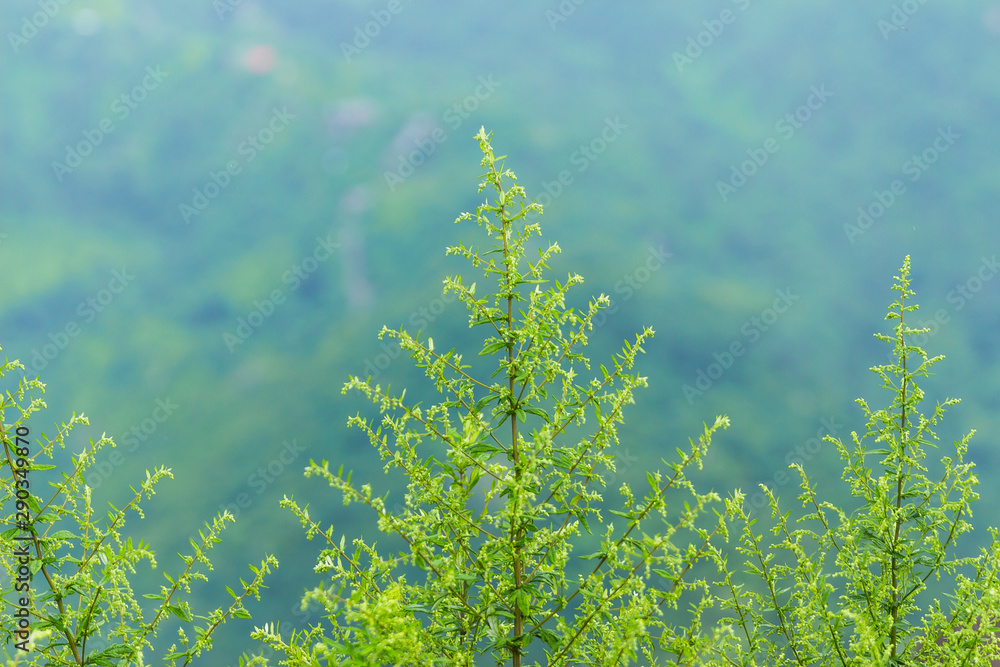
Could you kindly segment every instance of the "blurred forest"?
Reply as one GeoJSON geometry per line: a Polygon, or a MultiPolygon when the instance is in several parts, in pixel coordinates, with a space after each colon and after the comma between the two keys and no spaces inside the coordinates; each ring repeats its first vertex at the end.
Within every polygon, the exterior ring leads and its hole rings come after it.
{"type": "Polygon", "coordinates": [[[816,436],[864,431],[857,396],[879,407],[888,398],[867,368],[885,362],[888,348],[876,340],[903,256],[910,253],[927,352],[948,357],[925,384],[930,401],[962,397],[939,434],[946,443],[977,428],[970,452],[983,482],[980,520],[999,502],[1000,248],[1000,2],[716,1],[685,3],[546,0],[539,2],[158,0],[15,0],[0,5],[0,344],[49,386],[46,411],[33,428],[51,432],[75,410],[92,420],[70,438],[78,448],[107,431],[117,442],[90,479],[99,501],[119,502],[144,470],[163,463],[175,472],[131,530],[156,546],[164,570],[198,527],[227,504],[238,518],[215,557],[220,575],[198,593],[218,604],[228,575],[273,551],[282,563],[252,621],[226,625],[207,664],[234,664],[253,625],[272,620],[304,628],[319,613],[297,607],[302,591],[320,582],[312,569],[318,549],[277,502],[288,493],[349,536],[374,531],[371,517],[300,474],[309,459],[327,459],[380,488],[395,485],[361,433],[345,429],[348,414],[377,414],[357,396],[340,394],[347,375],[362,375],[431,399],[423,374],[375,334],[382,325],[401,326],[474,356],[480,339],[457,301],[440,298],[444,275],[479,276],[443,248],[460,243],[486,245],[475,225],[451,223],[478,203],[479,152],[472,136],[484,125],[531,197],[544,204],[543,239],[561,244],[553,278],[575,271],[587,279],[576,306],[603,291],[615,301],[592,334],[588,357],[601,363],[646,324],[658,332],[639,368],[651,384],[626,416],[617,479],[640,480],[719,413],[729,414],[734,426],[718,438],[700,482],[723,493],[767,482],[793,507],[796,488],[780,475],[796,455],[834,501],[845,499],[836,452],[816,436]]]}

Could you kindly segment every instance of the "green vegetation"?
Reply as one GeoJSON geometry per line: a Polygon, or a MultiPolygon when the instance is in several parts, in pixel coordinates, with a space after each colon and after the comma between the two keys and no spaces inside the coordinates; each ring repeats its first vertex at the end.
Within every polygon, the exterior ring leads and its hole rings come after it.
{"type": "MultiPolygon", "coordinates": [[[[195,616],[189,601],[192,583],[207,580],[206,571],[213,569],[208,554],[233,516],[223,511],[190,541],[191,553],[180,556],[184,566],[178,575],[163,574],[167,581],[157,592],[141,595],[156,602],[152,609],[144,609],[130,584],[142,560],[156,568],[155,552],[148,544],[123,536],[126,518],[131,512],[143,518],[142,501],[153,497],[157,483],[172,474],[163,466],[146,475],[130,500],[121,510],[113,506],[104,518],[94,509],[84,476],[102,447],[117,445],[107,436],[72,456],[72,469],[53,480],[44,474],[58,466],[43,462],[65,448],[65,438],[74,426],[89,423],[85,415],[73,415],[52,440],[42,433],[43,443],[36,439],[27,425],[29,417],[47,405],[31,391],[45,392],[40,381],[21,378],[16,390],[8,390],[0,402],[0,431],[4,449],[0,493],[5,511],[0,546],[4,577],[0,590],[0,641],[10,656],[7,665],[145,665],[144,654],[161,625],[173,616],[179,619],[178,640],[156,664],[183,665],[212,648],[212,632],[231,618],[249,618],[243,603],[248,596],[259,597],[265,575],[278,565],[270,555],[257,567],[250,566],[254,576],[237,594],[227,587],[234,601],[203,616],[195,616]],[[9,423],[3,420],[8,410],[17,411],[16,419],[9,423]],[[46,493],[40,491],[43,478],[52,489],[46,493]],[[193,641],[184,631],[194,631],[193,641]]],[[[24,366],[8,360],[0,366],[0,378],[24,366]]]]}
{"type": "Polygon", "coordinates": [[[843,476],[859,506],[849,513],[822,498],[800,464],[791,464],[801,479],[801,504],[808,511],[794,523],[780,510],[777,498],[764,486],[775,521],[772,540],[749,518],[740,493],[727,503],[727,512],[740,527],[740,551],[750,572],[763,582],[763,589],[748,589],[720,551],[715,553],[724,592],[719,603],[729,613],[722,626],[732,633],[714,652],[709,664],[732,664],[803,665],[985,665],[1000,656],[1000,640],[995,634],[1000,617],[1000,550],[996,528],[990,528],[991,544],[976,557],[958,555],[957,538],[971,531],[972,504],[979,496],[973,489],[979,483],[966,456],[971,432],[954,443],[952,450],[941,455],[939,470],[929,471],[926,447],[937,448],[934,430],[946,408],[960,401],[951,398],[937,405],[929,418],[919,411],[924,395],[917,383],[942,356],[931,358],[909,339],[927,330],[907,326],[905,317],[919,308],[910,302],[910,259],[907,255],[893,289],[899,292],[885,319],[896,320],[893,335],[876,334],[878,339],[893,346],[894,362],[872,368],[893,397],[889,407],[873,411],[863,399],[857,399],[867,418],[866,433],[860,438],[853,431],[851,444],[830,437],[845,464],[843,476]],[[945,585],[946,603],[928,594],[928,583],[942,581],[954,581],[954,590],[945,585]]]}
{"type": "Polygon", "coordinates": [[[653,653],[652,630],[667,630],[659,608],[673,605],[686,587],[683,574],[708,554],[709,534],[693,526],[717,495],[696,493],[683,471],[702,460],[712,433],[728,423],[721,417],[664,475],[650,475],[651,492],[639,498],[623,483],[619,527],[607,523],[599,548],[583,556],[594,564],[587,574],[573,579],[574,539],[601,522],[603,475],[615,469],[612,454],[624,409],[647,379],[628,373],[653,330],[645,330],[593,378],[581,383],[577,372],[591,367],[581,352],[594,316],[611,302],[602,294],[583,314],[566,307],[567,291],[584,280],[577,274],[542,291],[547,263],[560,247],[551,243],[533,263],[525,261],[526,243],[541,231],[538,224],[516,225],[539,205],[524,206],[524,191],[494,155],[484,130],[477,135],[486,172],[479,189],[492,188],[497,198],[455,222],[473,219],[495,240],[490,250],[449,247],[498,284],[494,294],[477,299],[475,282],[467,286],[459,276],[445,280],[445,290],[455,292],[470,312],[470,326],[488,330],[479,356],[496,357],[496,371],[477,377],[454,349],[444,352],[404,331],[384,328],[380,335],[396,338],[444,397],[440,403],[426,407],[405,404],[403,396],[353,376],[343,390],[360,390],[386,414],[378,426],[357,415],[349,423],[364,430],[388,467],[402,469],[410,480],[404,508],[397,514],[367,485],[357,488],[341,471],[334,475],[326,462],[310,465],[305,474],[321,476],[342,493],[345,503],[362,502],[377,513],[380,530],[400,536],[407,546],[401,554],[387,556],[360,539],[349,545],[291,500],[285,501],[309,532],[325,541],[316,571],[331,573],[333,585],[315,589],[305,597],[329,611],[332,633],[319,626],[283,641],[277,628],[267,626],[254,634],[288,655],[291,665],[319,664],[320,659],[346,665],[395,664],[474,665],[479,654],[520,666],[536,642],[544,644],[548,665],[623,664],[653,653]],[[666,525],[666,493],[675,489],[686,495],[691,507],[666,525]],[[595,425],[585,436],[568,437],[568,428],[588,421],[595,425]],[[691,532],[702,546],[678,549],[673,543],[691,532]],[[654,534],[642,532],[658,522],[663,526],[654,534]]]}
{"type": "MultiPolygon", "coordinates": [[[[479,191],[490,188],[496,196],[455,221],[475,220],[493,241],[491,249],[450,247],[498,286],[483,298],[458,275],[444,282],[470,311],[469,326],[486,328],[479,356],[495,362],[492,370],[406,330],[384,328],[379,336],[395,338],[443,397],[431,406],[405,402],[405,394],[353,376],[343,389],[361,391],[384,415],[378,424],[357,414],[348,424],[364,431],[386,465],[409,478],[404,502],[390,508],[390,493],[377,493],[324,461],[306,468],[341,493],[345,504],[361,503],[376,514],[378,528],[392,539],[387,548],[359,538],[351,541],[289,497],[282,502],[323,545],[315,569],[331,579],[306,593],[302,604],[322,607],[326,622],[288,632],[269,622],[251,634],[281,654],[280,664],[305,665],[574,665],[980,665],[1000,656],[1000,547],[996,538],[977,556],[961,555],[957,539],[970,531],[977,479],[966,455],[970,432],[933,466],[925,458],[938,439],[932,430],[955,399],[946,399],[927,418],[919,410],[924,395],[917,383],[941,357],[930,358],[911,338],[925,331],[905,324],[913,305],[907,256],[894,286],[900,297],[888,308],[894,335],[876,335],[893,346],[893,363],[873,368],[893,397],[887,409],[873,410],[859,399],[868,421],[865,434],[847,444],[831,437],[844,462],[844,479],[857,506],[846,510],[823,498],[800,464],[803,516],[793,521],[770,489],[771,521],[752,520],[739,490],[727,499],[697,490],[691,475],[704,461],[712,436],[730,423],[721,415],[660,471],[647,473],[649,490],[638,496],[627,482],[618,486],[619,502],[604,501],[625,408],[647,381],[631,370],[653,331],[647,327],[591,379],[577,380],[591,365],[582,352],[594,319],[611,301],[601,294],[582,312],[566,306],[570,289],[584,280],[574,273],[563,282],[545,279],[549,260],[560,251],[554,242],[526,261],[527,249],[541,227],[524,219],[542,207],[529,203],[482,128],[478,135],[485,172],[479,191]]],[[[149,548],[121,536],[124,518],[169,470],[150,473],[124,510],[113,509],[105,523],[95,519],[83,475],[108,437],[73,457],[73,471],[61,475],[48,502],[33,489],[26,500],[30,522],[18,526],[18,471],[27,469],[33,481],[53,467],[35,462],[39,454],[52,455],[78,417],[40,448],[21,452],[20,431],[43,402],[24,397],[42,384],[24,379],[0,407],[20,410],[17,421],[3,425],[5,527],[2,544],[5,646],[15,642],[18,535],[27,534],[37,557],[31,560],[33,652],[10,659],[9,664],[142,664],[142,649],[169,613],[190,625],[196,620],[183,596],[210,565],[205,557],[229,516],[221,513],[184,561],[186,569],[154,596],[154,610],[144,613],[128,582],[138,560],[155,562],[149,548]],[[97,638],[109,646],[87,656],[82,647],[97,638]]],[[[211,632],[230,616],[245,617],[244,598],[258,593],[275,560],[268,556],[230,606],[200,618],[193,644],[184,635],[164,660],[182,664],[211,647],[211,632]]]]}

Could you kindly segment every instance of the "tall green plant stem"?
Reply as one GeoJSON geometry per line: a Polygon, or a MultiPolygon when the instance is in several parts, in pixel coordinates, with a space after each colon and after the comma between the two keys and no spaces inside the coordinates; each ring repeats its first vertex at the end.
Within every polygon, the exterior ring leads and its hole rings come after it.
{"type": "MultiPolygon", "coordinates": [[[[890,653],[890,662],[896,661],[898,653],[898,644],[897,639],[900,603],[898,573],[898,549],[901,529],[903,525],[902,512],[904,481],[902,471],[904,461],[905,435],[900,440],[900,450],[897,456],[897,471],[895,507],[896,511],[894,515],[895,524],[892,544],[891,569],[892,576],[891,589],[892,593],[891,616],[892,622],[889,635],[890,653]]],[[[904,351],[900,364],[902,371],[900,389],[901,404],[899,422],[899,429],[901,434],[907,433],[907,394],[909,378],[905,351],[905,326],[904,322],[906,293],[904,290],[899,299],[899,326],[896,344],[904,346],[904,351]]]]}
{"type": "MultiPolygon", "coordinates": [[[[508,368],[508,388],[510,395],[508,401],[511,436],[511,447],[515,479],[514,489],[520,489],[523,472],[521,468],[517,413],[518,405],[515,395],[514,354],[514,295],[512,291],[506,295],[507,308],[506,323],[508,338],[506,345],[508,368]]],[[[497,212],[502,226],[503,252],[506,282],[510,285],[515,285],[516,260],[511,255],[510,244],[511,222],[506,213],[504,189],[500,173],[493,169],[488,176],[499,195],[499,204],[497,212]]],[[[513,523],[510,528],[510,546],[513,558],[514,589],[520,591],[523,583],[522,560],[521,552],[524,536],[524,527],[513,523]]],[[[511,647],[513,667],[521,667],[523,627],[523,615],[519,606],[514,604],[514,636],[516,640],[511,647]]],[[[518,494],[514,494],[512,502],[519,503],[521,499],[518,494]]]]}
{"type": "Polygon", "coordinates": [[[542,231],[526,215],[542,212],[538,203],[525,204],[525,191],[494,153],[484,128],[475,136],[483,153],[480,192],[488,188],[491,196],[472,213],[462,213],[455,222],[472,220],[494,240],[488,251],[462,245],[447,248],[446,254],[461,255],[498,287],[482,298],[461,276],[445,278],[445,292],[455,292],[469,312],[469,326],[488,330],[478,356],[492,359],[498,368],[487,378],[476,377],[455,350],[441,351],[430,338],[384,327],[379,335],[396,338],[444,398],[430,405],[405,403],[404,395],[352,376],[343,391],[361,390],[384,415],[379,423],[351,416],[349,425],[362,428],[389,468],[399,469],[409,480],[403,501],[390,511],[386,499],[323,463],[310,462],[306,475],[320,475],[350,503],[362,502],[377,514],[379,530],[401,537],[403,551],[389,558],[362,538],[353,539],[353,550],[290,498],[282,502],[300,519],[308,537],[321,536],[325,543],[316,569],[331,575],[331,584],[311,590],[304,599],[329,610],[331,635],[321,626],[283,638],[276,624],[257,629],[253,635],[286,654],[290,665],[334,664],[341,667],[377,664],[471,666],[484,663],[517,667],[536,666],[544,653],[546,667],[619,666],[638,660],[654,665],[657,643],[701,644],[703,640],[679,634],[663,615],[686,592],[707,590],[703,581],[687,581],[696,562],[709,558],[711,543],[725,531],[722,520],[707,513],[719,495],[697,492],[683,471],[700,465],[713,433],[729,424],[722,416],[669,465],[669,474],[647,473],[648,493],[637,499],[627,480],[621,482],[617,525],[603,520],[605,476],[615,471],[616,432],[635,389],[646,386],[646,378],[629,372],[653,331],[646,327],[591,379],[578,379],[578,369],[591,367],[582,353],[597,314],[611,302],[603,293],[580,311],[566,306],[567,292],[584,280],[572,272],[564,282],[546,280],[547,262],[561,250],[553,242],[524,268],[525,242],[542,231]],[[583,555],[571,553],[585,540],[589,547],[583,555]],[[667,498],[676,495],[679,502],[668,509],[667,498]],[[570,436],[573,425],[588,433],[570,436]],[[579,559],[594,560],[593,569],[579,559]]]}
{"type": "Polygon", "coordinates": [[[910,286],[910,257],[906,257],[892,289],[900,294],[890,306],[885,319],[895,320],[892,335],[878,333],[875,337],[893,347],[892,363],[872,367],[892,396],[887,408],[874,410],[862,399],[857,399],[867,419],[865,435],[852,432],[849,445],[830,435],[824,439],[834,444],[844,464],[843,479],[861,506],[849,514],[829,501],[822,501],[801,464],[791,464],[801,480],[800,502],[807,512],[795,521],[794,531],[774,492],[761,484],[770,505],[773,540],[766,540],[767,531],[755,528],[738,491],[727,504],[728,516],[742,526],[739,551],[757,582],[741,580],[728,566],[723,552],[716,552],[719,573],[730,596],[719,598],[726,626],[739,629],[739,634],[713,647],[706,664],[785,665],[840,665],[844,667],[914,667],[920,665],[968,667],[1000,659],[1000,545],[996,528],[990,528],[991,540],[978,557],[954,555],[957,538],[970,531],[971,504],[978,499],[973,463],[966,461],[972,430],[953,444],[952,452],[941,457],[936,473],[930,473],[926,447],[937,448],[934,428],[957,399],[945,398],[928,417],[919,411],[924,394],[916,379],[930,375],[930,368],[944,357],[931,357],[910,339],[929,330],[907,327],[908,313],[917,309],[910,286]],[[947,576],[955,579],[948,610],[927,582],[947,576]]]}

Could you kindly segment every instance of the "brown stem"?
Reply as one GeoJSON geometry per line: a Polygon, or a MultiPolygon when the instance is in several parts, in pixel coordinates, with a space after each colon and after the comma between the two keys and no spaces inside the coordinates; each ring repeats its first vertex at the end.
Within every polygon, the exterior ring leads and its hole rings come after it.
{"type": "Polygon", "coordinates": [[[907,359],[905,344],[904,311],[905,291],[900,297],[900,310],[899,333],[902,357],[901,402],[900,427],[900,446],[897,458],[898,465],[897,469],[896,508],[895,528],[892,546],[891,567],[892,595],[890,636],[889,637],[891,659],[895,659],[897,655],[897,632],[899,597],[898,587],[897,560],[897,549],[902,523],[900,513],[903,491],[902,467],[906,444],[904,439],[906,423],[907,359]]]}
{"type": "MultiPolygon", "coordinates": [[[[512,646],[512,667],[520,667],[522,652],[521,641],[524,619],[517,600],[522,586],[523,566],[519,545],[523,537],[523,529],[514,522],[518,509],[518,494],[511,494],[512,503],[511,514],[511,538],[515,598],[513,606],[514,622],[514,642],[512,646]]],[[[515,381],[513,366],[513,342],[512,338],[507,341],[510,421],[511,425],[511,448],[514,470],[514,483],[516,488],[521,476],[520,453],[518,445],[517,420],[517,405],[514,393],[515,381]]],[[[509,279],[511,274],[509,240],[510,224],[505,215],[504,207],[502,202],[498,211],[502,226],[501,234],[503,239],[506,270],[506,278],[509,279]]],[[[507,333],[513,332],[513,293],[507,293],[507,333]]],[[[503,190],[499,177],[495,183],[503,202],[503,190]]]]}

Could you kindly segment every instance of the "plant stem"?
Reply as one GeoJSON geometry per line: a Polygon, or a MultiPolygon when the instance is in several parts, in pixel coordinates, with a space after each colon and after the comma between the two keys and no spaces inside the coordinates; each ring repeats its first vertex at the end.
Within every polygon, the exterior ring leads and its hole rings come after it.
{"type": "Polygon", "coordinates": [[[900,512],[903,492],[903,460],[905,453],[906,415],[907,369],[907,358],[905,342],[905,332],[904,319],[906,290],[901,293],[900,304],[899,327],[899,338],[901,346],[901,363],[902,375],[900,389],[901,402],[899,451],[897,457],[898,466],[897,471],[896,499],[895,504],[896,509],[895,528],[892,546],[891,567],[892,590],[891,625],[889,638],[891,658],[894,662],[897,655],[897,631],[899,598],[897,572],[897,552],[902,520],[900,512]]]}
{"type": "MultiPolygon", "coordinates": [[[[513,608],[514,620],[514,642],[512,646],[512,667],[520,667],[522,654],[521,639],[524,621],[519,604],[519,599],[523,573],[523,565],[520,552],[523,535],[523,527],[515,525],[515,517],[519,514],[517,489],[521,479],[520,452],[518,445],[517,420],[517,402],[514,391],[515,377],[513,366],[513,336],[507,341],[509,400],[511,431],[511,448],[514,470],[514,482],[515,492],[511,494],[511,539],[515,596],[513,608]]],[[[500,176],[496,175],[496,184],[500,197],[499,215],[501,219],[505,270],[505,276],[509,287],[513,288],[509,238],[511,231],[511,223],[506,216],[503,203],[504,195],[500,176]]],[[[507,292],[507,316],[506,321],[508,333],[513,333],[513,292],[507,292]]]]}

